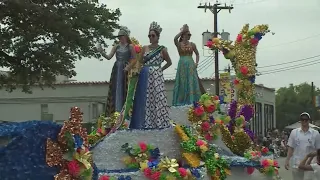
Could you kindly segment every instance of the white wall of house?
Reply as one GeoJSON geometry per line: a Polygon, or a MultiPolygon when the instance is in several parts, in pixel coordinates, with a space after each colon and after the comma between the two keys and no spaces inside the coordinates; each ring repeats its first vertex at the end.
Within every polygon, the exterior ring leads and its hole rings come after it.
{"type": "MultiPolygon", "coordinates": [[[[108,83],[104,82],[71,82],[69,83],[56,84],[55,89],[49,88],[42,89],[36,85],[32,89],[33,94],[27,94],[18,89],[10,93],[4,90],[0,90],[0,121],[7,121],[16,122],[30,120],[50,120],[51,117],[53,121],[61,122],[69,118],[69,109],[74,106],[80,107],[84,114],[84,121],[86,122],[95,121],[96,117],[105,110],[102,103],[106,102],[108,90],[108,83]],[[42,114],[48,114],[53,116],[42,116],[42,114]]],[[[261,120],[262,125],[265,124],[264,117],[264,105],[268,104],[269,105],[275,106],[275,90],[257,84],[256,89],[256,101],[262,105],[261,120]]],[[[167,80],[165,86],[169,105],[172,105],[172,100],[174,84],[174,80],[167,80]]],[[[214,93],[213,80],[207,79],[202,81],[203,85],[205,89],[210,89],[210,93],[214,93]]],[[[276,122],[275,115],[275,109],[273,117],[274,121],[273,126],[275,127],[276,122]]],[[[265,130],[265,127],[261,128],[265,130]]]]}

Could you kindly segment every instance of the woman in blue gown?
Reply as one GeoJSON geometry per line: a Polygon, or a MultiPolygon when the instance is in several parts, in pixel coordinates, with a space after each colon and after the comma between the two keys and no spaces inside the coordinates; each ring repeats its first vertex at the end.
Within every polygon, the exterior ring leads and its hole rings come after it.
{"type": "Polygon", "coordinates": [[[148,36],[151,44],[143,47],[141,52],[143,57],[142,60],[143,66],[140,72],[136,88],[134,100],[133,109],[131,120],[129,128],[134,129],[153,129],[166,128],[171,126],[170,122],[169,113],[169,108],[166,95],[165,90],[163,71],[169,67],[172,63],[169,55],[166,48],[158,44],[160,36],[162,29],[156,22],[152,22],[149,29],[149,34],[148,36]],[[166,63],[162,68],[161,65],[165,61],[166,63]]]}
{"type": "Polygon", "coordinates": [[[189,41],[191,36],[188,25],[184,25],[181,29],[181,32],[176,35],[174,39],[174,42],[178,50],[180,57],[177,70],[175,81],[173,96],[173,103],[172,101],[173,106],[188,105],[194,102],[198,101],[202,93],[200,87],[200,83],[197,72],[197,68],[199,61],[199,53],[197,49],[195,44],[189,41]],[[196,56],[196,61],[195,63],[192,56],[194,52],[196,56]]]}
{"type": "Polygon", "coordinates": [[[132,63],[130,62],[135,60],[136,53],[132,44],[129,37],[131,31],[127,27],[121,26],[118,35],[119,40],[119,44],[114,45],[110,53],[108,56],[100,46],[98,50],[102,55],[102,56],[108,60],[112,59],[116,54],[116,60],[112,69],[109,85],[109,88],[107,100],[105,114],[107,117],[111,116],[115,112],[121,112],[122,109],[125,102],[125,98],[127,94],[127,85],[128,71],[134,62],[132,63]]]}

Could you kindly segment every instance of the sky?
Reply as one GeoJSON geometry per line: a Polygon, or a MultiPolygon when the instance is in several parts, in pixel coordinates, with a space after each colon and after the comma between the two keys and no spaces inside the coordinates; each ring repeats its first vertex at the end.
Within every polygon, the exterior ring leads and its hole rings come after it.
{"type": "MultiPolygon", "coordinates": [[[[313,57],[320,55],[320,20],[320,0],[309,0],[305,1],[297,0],[219,0],[220,3],[229,5],[233,4],[234,8],[230,14],[227,10],[219,12],[218,19],[218,32],[225,31],[230,33],[230,40],[234,40],[244,24],[248,23],[252,26],[262,24],[268,24],[274,35],[270,34],[266,35],[259,43],[256,60],[258,64],[258,70],[262,74],[256,78],[257,84],[262,84],[268,87],[274,88],[278,88],[289,85],[290,83],[297,84],[304,82],[314,82],[316,86],[320,87],[320,78],[319,74],[320,62],[320,57],[313,57]]],[[[201,55],[198,71],[200,77],[213,77],[214,71],[214,60],[208,59],[211,52],[203,49],[202,40],[202,33],[208,30],[213,32],[213,14],[209,11],[205,11],[196,7],[201,3],[209,2],[213,3],[213,1],[199,0],[163,0],[159,1],[151,0],[101,0],[99,2],[107,5],[111,9],[119,8],[122,13],[119,24],[128,27],[131,31],[131,36],[139,40],[142,45],[146,45],[150,42],[147,37],[150,23],[154,21],[158,22],[163,29],[160,39],[160,44],[166,46],[171,57],[173,65],[164,72],[165,78],[170,79],[175,78],[176,68],[178,63],[179,57],[177,50],[173,43],[174,36],[178,33],[183,24],[188,24],[190,28],[192,35],[191,41],[196,44],[201,55]]],[[[78,74],[74,79],[81,81],[109,81],[111,71],[115,58],[108,60],[100,61],[97,59],[84,59],[76,63],[76,70],[78,74]]],[[[219,69],[223,71],[230,63],[221,54],[219,60],[220,65],[219,69]]],[[[110,48],[105,49],[109,52],[110,48]]]]}

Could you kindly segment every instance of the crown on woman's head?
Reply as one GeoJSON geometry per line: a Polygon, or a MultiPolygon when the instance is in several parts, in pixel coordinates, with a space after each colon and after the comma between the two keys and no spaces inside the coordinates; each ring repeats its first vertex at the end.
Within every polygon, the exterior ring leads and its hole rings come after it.
{"type": "Polygon", "coordinates": [[[160,33],[162,32],[162,28],[161,28],[159,24],[158,26],[158,23],[154,21],[150,24],[149,30],[151,30],[149,31],[154,30],[160,33]]]}
{"type": "Polygon", "coordinates": [[[120,30],[119,31],[118,36],[125,36],[123,35],[127,36],[130,36],[130,29],[129,31],[128,27],[124,26],[120,26],[120,30]]]}

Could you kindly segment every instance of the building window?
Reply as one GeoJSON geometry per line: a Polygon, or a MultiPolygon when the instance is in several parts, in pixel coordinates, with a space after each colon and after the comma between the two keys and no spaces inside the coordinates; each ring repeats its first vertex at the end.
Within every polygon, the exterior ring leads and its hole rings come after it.
{"type": "Polygon", "coordinates": [[[262,116],[262,104],[260,103],[256,103],[255,106],[255,111],[256,119],[255,117],[256,124],[255,128],[257,129],[257,134],[259,134],[263,132],[262,116]]]}
{"type": "Polygon", "coordinates": [[[98,110],[99,112],[98,108],[98,104],[94,103],[92,105],[92,118],[95,119],[99,117],[99,113],[98,110]]]}
{"type": "Polygon", "coordinates": [[[268,130],[272,130],[274,127],[274,106],[272,105],[266,104],[264,105],[265,107],[265,126],[266,126],[268,130]]]}
{"type": "Polygon", "coordinates": [[[49,112],[48,104],[41,104],[41,114],[48,114],[49,112]]]}

